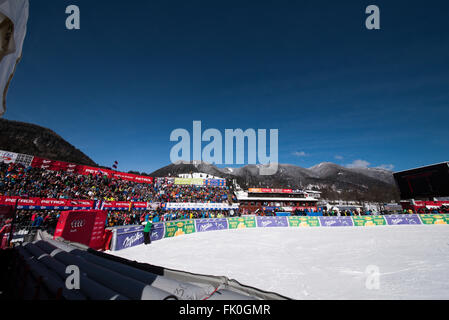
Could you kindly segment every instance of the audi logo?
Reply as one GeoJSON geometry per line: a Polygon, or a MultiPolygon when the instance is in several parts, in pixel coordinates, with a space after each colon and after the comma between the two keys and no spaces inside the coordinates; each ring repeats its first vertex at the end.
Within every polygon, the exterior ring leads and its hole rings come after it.
{"type": "Polygon", "coordinates": [[[74,228],[79,228],[84,226],[86,222],[85,220],[75,220],[71,222],[71,227],[74,228]]]}

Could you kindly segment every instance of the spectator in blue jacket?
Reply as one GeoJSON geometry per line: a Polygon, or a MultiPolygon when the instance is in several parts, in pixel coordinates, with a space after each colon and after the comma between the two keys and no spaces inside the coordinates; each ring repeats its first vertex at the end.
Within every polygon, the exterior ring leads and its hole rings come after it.
{"type": "Polygon", "coordinates": [[[39,215],[34,219],[32,226],[35,227],[40,227],[42,225],[43,221],[42,215],[41,214],[37,214],[39,215]]]}

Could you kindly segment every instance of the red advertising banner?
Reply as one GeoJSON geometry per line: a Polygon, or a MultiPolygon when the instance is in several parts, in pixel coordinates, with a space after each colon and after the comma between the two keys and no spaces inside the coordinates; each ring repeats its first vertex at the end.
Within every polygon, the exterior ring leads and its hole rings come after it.
{"type": "Polygon", "coordinates": [[[94,201],[92,200],[66,200],[66,206],[73,207],[86,207],[93,208],[94,204],[94,201]]]}
{"type": "Polygon", "coordinates": [[[78,207],[87,208],[93,208],[94,204],[94,200],[85,200],[63,199],[52,199],[30,198],[22,198],[18,196],[8,197],[10,196],[0,196],[0,205],[7,205],[14,206],[16,202],[20,210],[23,207],[34,207],[38,209],[60,207],[74,208],[78,207]]]}
{"type": "Polygon", "coordinates": [[[113,170],[103,169],[87,166],[79,166],[77,169],[77,173],[84,175],[91,175],[89,174],[96,175],[107,175],[105,176],[112,177],[113,175],[113,170]]]}
{"type": "MultiPolygon", "coordinates": [[[[49,207],[62,207],[66,206],[67,200],[65,199],[40,199],[40,206],[49,207]]],[[[19,202],[20,204],[20,201],[19,202]]]]}
{"type": "MultiPolygon", "coordinates": [[[[0,206],[4,205],[15,206],[17,200],[18,209],[35,209],[39,210],[52,209],[58,210],[81,209],[93,209],[95,204],[94,200],[59,199],[24,198],[17,196],[12,197],[6,196],[0,196],[0,206]]],[[[104,201],[102,207],[106,210],[129,210],[131,202],[117,201],[104,201]]],[[[132,202],[132,210],[146,210],[148,206],[146,202],[132,202]]],[[[157,204],[153,209],[157,208],[157,204]]]]}
{"type": "Polygon", "coordinates": [[[108,201],[110,202],[105,202],[103,203],[103,207],[106,209],[112,209],[112,208],[120,210],[127,209],[131,208],[130,207],[130,202],[124,202],[108,201]]]}
{"type": "Polygon", "coordinates": [[[134,181],[136,176],[136,175],[124,173],[116,172],[112,174],[114,175],[113,176],[118,179],[130,181],[134,181]]]}
{"type": "Polygon", "coordinates": [[[62,212],[58,221],[54,236],[54,239],[61,238],[68,241],[79,243],[89,246],[90,248],[98,250],[103,248],[105,229],[105,223],[107,216],[107,212],[98,210],[89,210],[85,211],[68,211],[62,212]]]}
{"type": "Polygon", "coordinates": [[[146,209],[147,207],[147,202],[133,202],[133,208],[136,209],[146,209]]]}
{"type": "Polygon", "coordinates": [[[18,199],[17,205],[20,206],[40,206],[41,200],[40,198],[29,198],[27,199],[18,199]]]}
{"type": "Polygon", "coordinates": [[[15,206],[17,200],[21,198],[20,196],[0,196],[0,205],[4,205],[15,206]]]}
{"type": "Polygon", "coordinates": [[[146,183],[150,184],[153,183],[153,178],[151,177],[125,173],[111,170],[88,166],[82,165],[78,165],[65,162],[45,159],[39,157],[35,157],[30,165],[34,168],[39,168],[47,170],[58,171],[72,172],[77,173],[83,175],[106,175],[110,178],[113,177],[117,179],[130,181],[138,183],[146,183]]]}
{"type": "Polygon", "coordinates": [[[250,188],[249,187],[248,192],[253,193],[293,193],[293,190],[291,189],[281,189],[263,188],[250,188]]]}

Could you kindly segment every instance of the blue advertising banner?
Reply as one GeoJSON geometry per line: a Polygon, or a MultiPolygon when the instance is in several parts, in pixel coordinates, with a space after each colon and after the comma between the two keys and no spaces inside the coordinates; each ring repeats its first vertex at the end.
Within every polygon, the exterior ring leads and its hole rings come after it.
{"type": "Polygon", "coordinates": [[[164,238],[165,231],[164,227],[164,223],[155,223],[152,228],[150,237],[151,241],[155,241],[160,240],[164,238]]]}
{"type": "Polygon", "coordinates": [[[205,185],[208,186],[226,186],[226,180],[224,179],[206,179],[205,181],[205,185]]]}
{"type": "Polygon", "coordinates": [[[196,230],[198,232],[215,231],[228,229],[228,222],[226,218],[220,218],[218,219],[207,219],[195,220],[196,230]]]}
{"type": "Polygon", "coordinates": [[[291,216],[291,212],[276,212],[275,215],[278,216],[291,216]]]}
{"type": "Polygon", "coordinates": [[[134,226],[133,231],[119,233],[118,229],[117,232],[115,240],[115,245],[114,250],[120,250],[128,248],[142,244],[144,241],[143,230],[143,226],[139,226],[141,230],[137,230],[134,226]]]}
{"type": "Polygon", "coordinates": [[[143,227],[144,228],[142,225],[139,225],[135,226],[125,226],[116,228],[117,235],[118,234],[122,234],[129,233],[137,231],[143,231],[143,227]]]}
{"type": "Polygon", "coordinates": [[[287,217],[285,216],[273,217],[275,216],[257,216],[256,219],[257,227],[265,228],[266,227],[287,227],[289,226],[287,217]]]}
{"type": "MultiPolygon", "coordinates": [[[[140,225],[138,226],[120,227],[115,230],[116,233],[114,250],[120,250],[128,248],[139,245],[144,243],[144,239],[143,234],[144,226],[140,225]]],[[[150,237],[151,241],[155,241],[163,239],[164,235],[164,223],[157,223],[153,225],[150,237]]]]}
{"type": "Polygon", "coordinates": [[[398,215],[387,215],[383,217],[386,219],[388,225],[411,225],[422,224],[420,219],[418,215],[412,214],[402,214],[398,215]]]}
{"type": "Polygon", "coordinates": [[[335,216],[321,216],[319,217],[321,224],[321,226],[330,227],[352,226],[354,225],[352,220],[351,217],[347,217],[345,216],[341,217],[335,216]]]}

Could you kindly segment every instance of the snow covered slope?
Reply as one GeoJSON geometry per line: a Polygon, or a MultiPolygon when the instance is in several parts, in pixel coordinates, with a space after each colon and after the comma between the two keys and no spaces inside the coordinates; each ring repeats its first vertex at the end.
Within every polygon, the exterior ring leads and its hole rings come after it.
{"type": "Polygon", "coordinates": [[[278,228],[235,230],[199,233],[156,241],[148,246],[143,245],[111,253],[128,259],[195,273],[224,276],[237,280],[243,284],[278,293],[294,299],[449,299],[449,226],[445,225],[412,226],[343,227],[339,228],[278,228]],[[380,273],[378,289],[368,289],[366,285],[369,273],[377,267],[380,273]]]}

